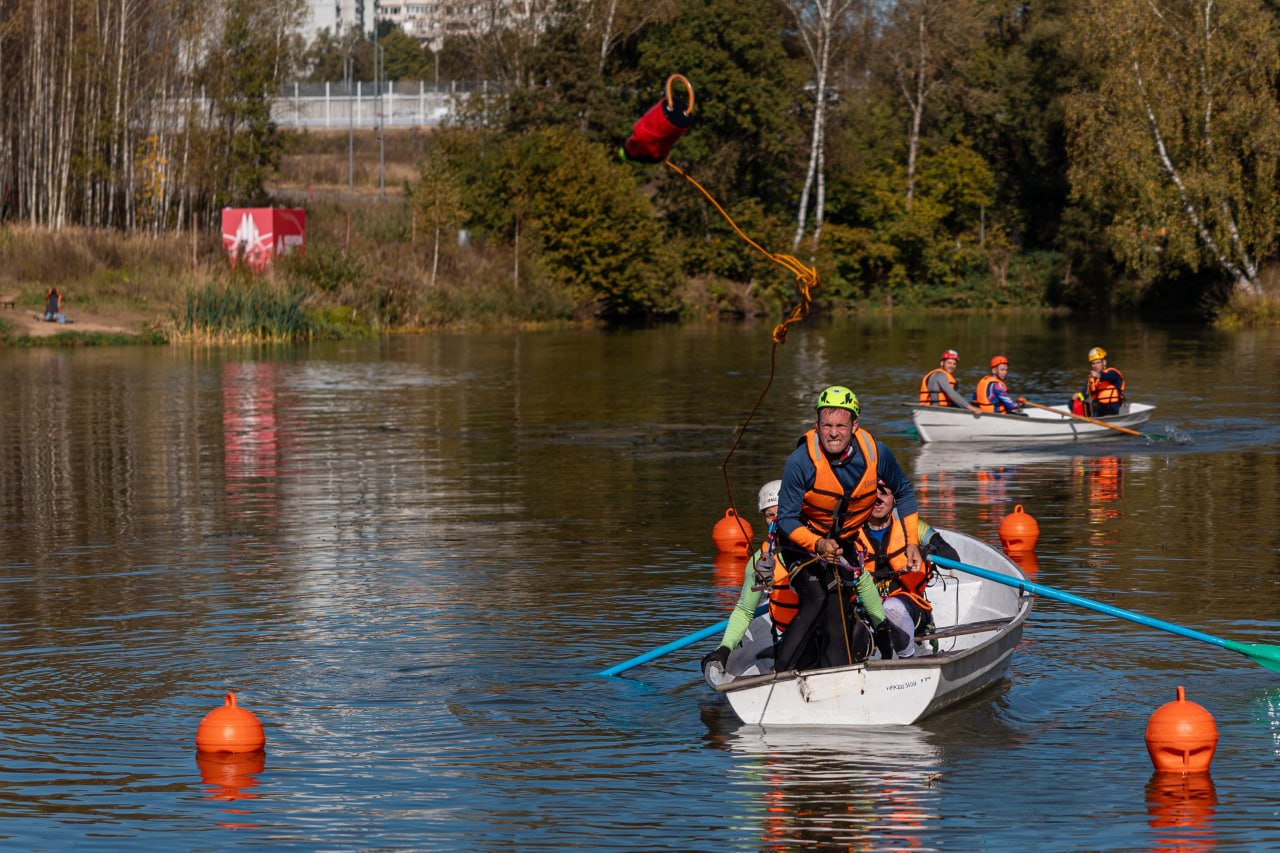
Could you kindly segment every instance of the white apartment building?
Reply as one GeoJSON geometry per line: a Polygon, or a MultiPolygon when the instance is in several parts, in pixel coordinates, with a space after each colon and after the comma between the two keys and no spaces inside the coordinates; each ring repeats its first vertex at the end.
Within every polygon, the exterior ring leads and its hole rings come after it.
{"type": "Polygon", "coordinates": [[[370,32],[374,29],[375,13],[375,0],[306,0],[307,11],[301,34],[307,41],[311,41],[322,30],[327,29],[331,33],[336,34],[354,29],[364,32],[370,32]]]}
{"type": "Polygon", "coordinates": [[[420,40],[431,50],[438,50],[446,37],[480,32],[497,25],[508,25],[514,22],[524,22],[538,18],[543,8],[551,4],[545,0],[377,0],[376,16],[379,21],[385,20],[395,23],[406,33],[420,40]]]}

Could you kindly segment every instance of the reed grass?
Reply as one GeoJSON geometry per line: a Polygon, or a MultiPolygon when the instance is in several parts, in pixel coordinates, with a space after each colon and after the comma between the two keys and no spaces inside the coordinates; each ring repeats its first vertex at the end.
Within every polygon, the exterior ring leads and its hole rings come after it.
{"type": "Polygon", "coordinates": [[[207,284],[188,291],[184,312],[177,325],[178,338],[223,343],[258,341],[271,342],[292,342],[313,339],[316,329],[304,308],[306,294],[300,287],[279,285],[274,279],[237,275],[226,281],[207,284]]]}

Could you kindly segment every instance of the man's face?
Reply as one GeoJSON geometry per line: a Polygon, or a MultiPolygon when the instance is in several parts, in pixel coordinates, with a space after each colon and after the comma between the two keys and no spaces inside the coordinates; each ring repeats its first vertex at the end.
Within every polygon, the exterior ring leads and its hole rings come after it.
{"type": "Polygon", "coordinates": [[[958,362],[956,359],[948,358],[942,360],[942,366],[947,372],[954,373],[958,366],[958,362]]]}
{"type": "Polygon", "coordinates": [[[1009,365],[1003,363],[996,366],[993,370],[993,374],[1002,381],[1006,379],[1009,369],[1009,365]]]}
{"type": "Polygon", "coordinates": [[[762,512],[767,526],[773,524],[776,520],[778,513],[777,505],[768,507],[762,512]]]}
{"type": "Polygon", "coordinates": [[[871,511],[871,519],[878,522],[882,521],[890,515],[894,506],[894,496],[887,486],[880,484],[877,488],[876,499],[871,511]]]}
{"type": "Polygon", "coordinates": [[[1096,359],[1090,362],[1091,373],[1098,374],[1105,368],[1105,359],[1096,359]]]}
{"type": "Polygon", "coordinates": [[[838,456],[844,452],[851,443],[857,420],[849,409],[825,408],[820,411],[817,423],[817,429],[823,450],[831,456],[838,456]]]}

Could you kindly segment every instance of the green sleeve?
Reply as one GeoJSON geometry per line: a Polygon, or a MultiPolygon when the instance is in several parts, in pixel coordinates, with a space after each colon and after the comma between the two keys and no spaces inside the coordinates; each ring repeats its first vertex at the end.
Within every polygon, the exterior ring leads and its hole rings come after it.
{"type": "Polygon", "coordinates": [[[756,585],[755,574],[756,561],[761,557],[758,549],[747,564],[744,574],[743,584],[740,596],[729,619],[729,623],[719,645],[732,649],[737,647],[755,615],[755,611],[761,597],[762,590],[753,590],[752,587],[756,585]]]}
{"type": "Polygon", "coordinates": [[[922,519],[918,519],[918,540],[921,546],[927,544],[929,540],[936,532],[927,522],[922,519]]]}
{"type": "Polygon", "coordinates": [[[857,595],[860,603],[871,621],[873,627],[877,626],[885,620],[885,616],[881,600],[870,572],[864,571],[859,577],[857,584],[857,595]]]}

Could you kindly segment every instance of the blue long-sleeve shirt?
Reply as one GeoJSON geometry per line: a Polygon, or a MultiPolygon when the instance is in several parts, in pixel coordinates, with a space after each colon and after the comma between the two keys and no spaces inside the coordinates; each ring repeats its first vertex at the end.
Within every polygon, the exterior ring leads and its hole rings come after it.
{"type": "MultiPolygon", "coordinates": [[[[786,460],[779,497],[777,525],[780,532],[794,542],[791,534],[804,525],[802,513],[804,495],[814,484],[817,471],[803,440],[786,460]]],[[[881,442],[876,440],[878,479],[884,481],[894,495],[897,509],[903,519],[912,521],[907,528],[910,534],[915,532],[918,507],[913,488],[891,451],[881,442]]],[[[866,466],[855,435],[852,441],[851,450],[842,460],[827,459],[841,485],[847,490],[854,488],[861,479],[866,466]]]]}

